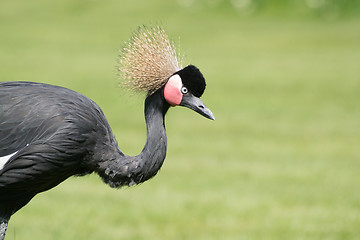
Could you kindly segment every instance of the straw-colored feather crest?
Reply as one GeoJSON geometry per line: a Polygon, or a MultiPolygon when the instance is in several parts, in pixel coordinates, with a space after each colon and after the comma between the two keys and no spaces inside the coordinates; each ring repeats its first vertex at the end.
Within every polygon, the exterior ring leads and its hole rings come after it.
{"type": "Polygon", "coordinates": [[[170,41],[163,27],[159,26],[142,26],[135,32],[133,34],[131,38],[125,45],[120,54],[120,65],[119,69],[121,78],[125,80],[124,85],[136,91],[144,91],[152,94],[166,83],[170,76],[182,68],[177,55],[173,42],[170,41]]]}

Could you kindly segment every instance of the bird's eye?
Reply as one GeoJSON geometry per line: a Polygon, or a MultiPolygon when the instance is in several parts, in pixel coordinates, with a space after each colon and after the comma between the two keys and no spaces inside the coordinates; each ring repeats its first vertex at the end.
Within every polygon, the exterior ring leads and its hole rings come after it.
{"type": "Polygon", "coordinates": [[[181,89],[182,94],[187,94],[188,93],[188,89],[187,88],[183,86],[181,89]]]}

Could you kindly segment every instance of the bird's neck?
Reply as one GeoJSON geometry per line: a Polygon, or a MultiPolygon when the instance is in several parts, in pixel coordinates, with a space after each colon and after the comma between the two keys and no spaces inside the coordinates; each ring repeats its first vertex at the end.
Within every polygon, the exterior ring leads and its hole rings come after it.
{"type": "Polygon", "coordinates": [[[167,139],[164,120],[164,116],[169,108],[169,105],[163,100],[161,95],[158,92],[146,98],[145,103],[145,118],[147,130],[147,138],[146,143],[142,151],[139,155],[135,157],[142,164],[142,172],[145,178],[144,181],[151,177],[155,175],[162,165],[166,155],[167,145],[167,139]]]}
{"type": "Polygon", "coordinates": [[[147,129],[147,138],[146,143],[141,153],[136,156],[129,156],[123,155],[105,162],[102,168],[104,172],[99,172],[100,175],[106,183],[113,187],[120,187],[126,185],[132,186],[131,185],[140,183],[145,181],[156,175],[156,174],[161,167],[164,161],[166,154],[167,144],[166,129],[165,131],[164,117],[169,107],[169,106],[163,98],[159,91],[147,97],[145,101],[145,117],[147,129]]]}

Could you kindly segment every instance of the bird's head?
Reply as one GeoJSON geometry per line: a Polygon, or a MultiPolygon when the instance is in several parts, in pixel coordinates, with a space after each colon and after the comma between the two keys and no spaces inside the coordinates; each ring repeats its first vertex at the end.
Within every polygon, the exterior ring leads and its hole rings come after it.
{"type": "Polygon", "coordinates": [[[205,80],[202,74],[198,68],[192,65],[188,65],[188,66],[178,71],[171,76],[167,82],[164,87],[164,98],[170,105],[175,106],[183,106],[189,108],[210,119],[215,120],[213,113],[207,108],[200,98],[204,92],[206,85],[205,80]]]}
{"type": "Polygon", "coordinates": [[[183,106],[191,109],[210,119],[214,120],[215,118],[213,114],[204,104],[200,98],[204,92],[206,85],[204,77],[198,68],[190,64],[184,68],[181,67],[181,63],[178,61],[179,57],[175,50],[174,44],[169,39],[163,28],[159,26],[151,26],[149,27],[143,26],[133,33],[131,38],[125,45],[120,54],[120,65],[119,70],[123,79],[126,79],[125,85],[136,91],[144,91],[150,96],[160,89],[163,89],[162,93],[166,102],[172,106],[183,106]]]}

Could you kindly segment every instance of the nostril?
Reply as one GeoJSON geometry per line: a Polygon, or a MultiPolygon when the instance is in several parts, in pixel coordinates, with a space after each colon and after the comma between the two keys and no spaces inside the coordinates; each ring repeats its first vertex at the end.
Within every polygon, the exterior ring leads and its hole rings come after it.
{"type": "Polygon", "coordinates": [[[203,105],[199,105],[200,110],[201,109],[204,109],[204,106],[203,105]]]}

